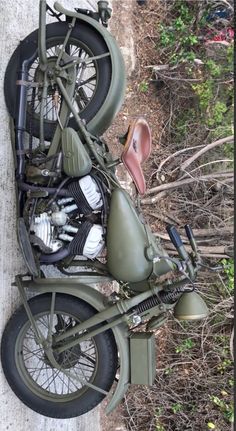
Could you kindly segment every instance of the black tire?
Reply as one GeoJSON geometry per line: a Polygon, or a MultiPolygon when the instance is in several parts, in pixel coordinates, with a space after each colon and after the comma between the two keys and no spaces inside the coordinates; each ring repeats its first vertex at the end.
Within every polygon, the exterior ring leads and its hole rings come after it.
{"type": "MultiPolygon", "coordinates": [[[[77,105],[81,118],[88,122],[92,120],[103,104],[109,91],[112,77],[112,68],[110,56],[98,60],[94,60],[93,64],[96,77],[96,82],[93,80],[79,88],[80,95],[77,98],[82,106],[77,105]],[[95,85],[90,95],[86,94],[85,88],[90,83],[90,87],[95,85]]],[[[37,64],[38,52],[38,29],[26,37],[16,49],[9,62],[5,74],[4,89],[6,105],[11,116],[15,119],[16,113],[16,88],[17,73],[21,64],[24,60],[32,58],[29,69],[37,64]]],[[[76,46],[81,47],[82,51],[78,50],[78,57],[84,53],[90,56],[96,56],[108,52],[108,48],[102,36],[88,24],[78,20],[72,32],[67,46],[76,46]]],[[[56,57],[50,51],[54,45],[55,47],[63,41],[68,30],[68,25],[64,22],[47,24],[46,35],[46,45],[51,56],[56,57]]],[[[28,99],[26,129],[35,137],[39,137],[39,116],[37,113],[32,116],[32,104],[29,100],[37,96],[37,90],[28,89],[28,99]],[[33,91],[36,91],[36,96],[33,96],[33,91]]],[[[51,141],[56,125],[56,120],[45,120],[44,126],[45,134],[45,140],[51,141]]],[[[77,130],[78,126],[74,118],[70,117],[69,126],[77,130]]],[[[34,81],[34,76],[37,72],[32,72],[28,79],[34,81]]],[[[37,112],[39,111],[39,106],[37,106],[37,112]]],[[[91,79],[93,75],[88,78],[91,79]]]]}
{"type": "MultiPolygon", "coordinates": [[[[61,382],[65,375],[57,370],[52,368],[41,347],[35,341],[30,323],[22,305],[14,314],[8,322],[2,337],[1,352],[2,367],[9,385],[21,401],[33,410],[45,416],[56,418],[69,418],[79,416],[89,411],[101,402],[105,395],[86,386],[78,388],[79,382],[67,379],[67,385],[61,382]],[[37,348],[32,355],[34,344],[37,348]],[[49,377],[43,384],[44,376],[49,377]],[[66,394],[65,390],[72,392],[66,394]]],[[[101,333],[88,341],[84,350],[83,343],[59,355],[57,359],[65,369],[71,369],[79,375],[79,367],[83,367],[82,377],[86,376],[89,382],[108,392],[114,380],[117,368],[117,350],[112,330],[101,333]],[[95,347],[88,348],[89,342],[95,347]]],[[[95,311],[90,305],[83,301],[68,295],[56,294],[54,321],[58,324],[52,327],[57,330],[60,321],[60,331],[76,322],[85,320],[93,315],[95,311]]],[[[28,301],[33,314],[38,321],[41,329],[47,331],[44,328],[45,322],[49,322],[51,294],[42,294],[28,301]]]]}

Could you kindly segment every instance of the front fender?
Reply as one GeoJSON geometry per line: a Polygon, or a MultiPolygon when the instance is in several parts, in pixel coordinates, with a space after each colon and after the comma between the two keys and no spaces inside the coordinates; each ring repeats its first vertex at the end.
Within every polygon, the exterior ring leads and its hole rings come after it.
{"type": "MultiPolygon", "coordinates": [[[[67,294],[83,300],[88,303],[98,311],[102,311],[106,308],[105,301],[106,297],[97,290],[88,285],[82,284],[76,281],[76,279],[50,278],[43,279],[38,279],[22,281],[22,287],[30,289],[31,292],[39,294],[46,293],[54,293],[52,292],[67,294]]],[[[109,402],[106,408],[106,412],[109,413],[119,404],[127,390],[130,380],[130,364],[129,341],[127,327],[125,324],[121,324],[111,329],[113,332],[116,342],[119,354],[120,366],[120,372],[119,381],[110,401],[109,402]]]]}
{"type": "Polygon", "coordinates": [[[75,11],[70,11],[64,8],[57,2],[55,2],[54,7],[57,11],[67,16],[76,18],[81,21],[85,22],[98,32],[98,33],[104,40],[107,45],[111,60],[112,66],[112,72],[110,89],[104,102],[101,108],[93,118],[87,125],[88,130],[93,134],[100,135],[109,127],[122,105],[124,98],[126,86],[126,77],[124,61],[120,50],[115,39],[101,24],[91,17],[78,13],[75,11]]]}

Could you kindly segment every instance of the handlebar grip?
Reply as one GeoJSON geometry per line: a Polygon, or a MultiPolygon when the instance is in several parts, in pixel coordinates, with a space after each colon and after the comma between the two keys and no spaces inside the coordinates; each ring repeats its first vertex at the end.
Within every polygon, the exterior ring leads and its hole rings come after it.
{"type": "Polygon", "coordinates": [[[178,249],[183,246],[183,243],[181,238],[177,230],[174,225],[168,225],[166,229],[172,242],[176,249],[178,249]]]}
{"type": "Polygon", "coordinates": [[[187,236],[190,242],[194,237],[193,232],[191,227],[189,226],[191,225],[185,225],[184,228],[185,226],[185,231],[187,236]]]}
{"type": "Polygon", "coordinates": [[[185,231],[188,238],[191,246],[193,250],[193,252],[194,250],[196,254],[197,252],[197,245],[192,229],[189,225],[185,225],[184,228],[185,226],[185,231]]]}

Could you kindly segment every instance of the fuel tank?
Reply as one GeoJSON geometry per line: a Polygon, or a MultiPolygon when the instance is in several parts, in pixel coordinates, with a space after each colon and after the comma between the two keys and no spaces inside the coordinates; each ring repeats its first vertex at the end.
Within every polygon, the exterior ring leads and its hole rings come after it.
{"type": "Polygon", "coordinates": [[[153,262],[147,259],[145,255],[145,251],[148,247],[149,243],[145,228],[128,195],[125,191],[117,188],[113,192],[111,200],[107,234],[107,250],[108,260],[107,262],[109,271],[116,279],[129,282],[139,282],[147,279],[151,274],[153,270],[153,262]]]}

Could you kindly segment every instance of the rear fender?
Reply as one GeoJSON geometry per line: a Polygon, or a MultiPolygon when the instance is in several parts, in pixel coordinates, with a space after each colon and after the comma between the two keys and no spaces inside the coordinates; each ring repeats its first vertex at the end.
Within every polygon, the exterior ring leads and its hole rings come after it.
{"type": "Polygon", "coordinates": [[[54,7],[58,12],[63,14],[72,18],[75,17],[79,21],[85,22],[95,30],[99,36],[103,38],[107,46],[110,55],[112,66],[112,76],[110,88],[106,98],[101,108],[93,118],[87,125],[87,128],[91,133],[99,136],[109,127],[122,105],[124,98],[126,86],[126,77],[124,61],[120,50],[114,37],[98,22],[94,19],[90,17],[74,11],[70,11],[64,8],[57,2],[55,2],[54,7]]]}
{"type": "MultiPolygon", "coordinates": [[[[105,303],[106,297],[100,292],[88,285],[81,284],[74,279],[66,279],[60,278],[56,279],[52,278],[47,278],[43,279],[39,279],[22,281],[22,286],[28,289],[33,293],[39,294],[46,293],[61,293],[70,295],[83,300],[89,304],[99,312],[105,310],[105,303]]],[[[125,324],[121,324],[111,329],[113,332],[119,353],[120,369],[119,381],[113,394],[106,408],[106,412],[109,413],[120,403],[126,391],[127,391],[130,380],[130,362],[128,330],[127,326],[125,324]]]]}

